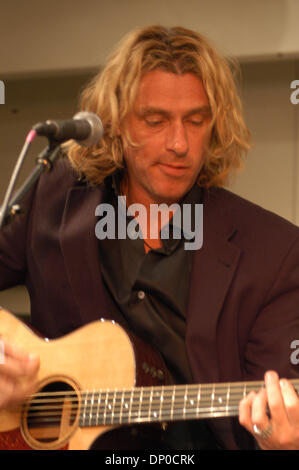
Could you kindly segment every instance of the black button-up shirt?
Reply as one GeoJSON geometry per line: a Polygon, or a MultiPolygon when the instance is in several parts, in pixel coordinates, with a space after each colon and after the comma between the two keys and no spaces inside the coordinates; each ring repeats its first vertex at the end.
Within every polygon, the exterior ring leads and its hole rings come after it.
{"type": "MultiPolygon", "coordinates": [[[[157,349],[162,355],[167,367],[176,383],[192,383],[193,379],[185,345],[186,316],[192,263],[192,256],[193,250],[184,250],[185,237],[181,226],[181,233],[178,239],[175,234],[178,229],[171,220],[169,224],[170,239],[161,239],[162,247],[158,249],[153,249],[146,253],[144,247],[144,240],[140,238],[132,239],[128,236],[121,239],[103,239],[99,244],[102,275],[116,313],[116,317],[124,318],[124,323],[135,334],[157,349]]],[[[179,423],[175,428],[175,438],[172,442],[174,446],[178,445],[182,448],[200,448],[205,447],[214,448],[215,444],[203,422],[179,423]]],[[[123,210],[122,216],[126,218],[126,227],[133,218],[127,215],[126,207],[119,205],[118,194],[115,184],[109,178],[106,187],[106,197],[104,202],[113,205],[115,212],[115,233],[118,234],[118,210],[123,210]]],[[[194,210],[196,204],[201,203],[202,191],[196,184],[180,203],[180,207],[184,204],[190,204],[194,210]]],[[[194,228],[194,220],[190,228],[194,228]]]]}
{"type": "MultiPolygon", "coordinates": [[[[183,249],[186,241],[182,227],[180,238],[173,238],[172,234],[179,229],[170,220],[170,237],[162,240],[162,247],[158,249],[152,249],[146,255],[144,247],[144,240],[140,238],[132,239],[128,236],[124,239],[105,239],[100,242],[100,256],[103,279],[110,294],[115,308],[120,310],[130,329],[138,336],[160,351],[176,383],[193,383],[192,375],[185,347],[185,332],[186,316],[193,251],[183,249]]],[[[201,189],[196,185],[185,197],[182,203],[193,205],[201,201],[201,189]]],[[[118,233],[117,226],[119,202],[114,192],[108,189],[106,202],[110,203],[114,208],[116,216],[116,234],[118,233]]],[[[132,220],[132,216],[126,216],[127,224],[132,220]]]]}

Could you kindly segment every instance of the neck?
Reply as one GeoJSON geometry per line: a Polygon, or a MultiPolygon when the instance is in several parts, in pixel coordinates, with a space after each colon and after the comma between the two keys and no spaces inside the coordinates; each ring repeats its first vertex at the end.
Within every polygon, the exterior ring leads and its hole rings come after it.
{"type": "Polygon", "coordinates": [[[134,207],[134,213],[139,225],[144,237],[144,248],[146,253],[152,249],[158,249],[162,247],[162,242],[160,238],[160,233],[162,226],[168,223],[174,215],[167,207],[174,202],[166,201],[160,201],[151,199],[148,195],[144,194],[140,197],[135,191],[130,190],[130,186],[127,178],[123,178],[120,185],[120,193],[126,197],[127,208],[134,204],[138,204],[142,206],[142,210],[140,211],[134,207]],[[157,217],[151,217],[151,208],[153,205],[158,206],[163,203],[167,206],[164,208],[160,208],[157,217]]]}
{"type": "MultiPolygon", "coordinates": [[[[264,387],[264,381],[240,383],[242,382],[216,384],[190,385],[183,385],[152,387],[139,387],[130,389],[98,391],[83,393],[80,426],[87,426],[123,423],[168,421],[179,420],[237,416],[239,411],[239,401],[251,391],[257,391],[264,387]]],[[[299,380],[290,380],[298,393],[299,380]]]]}

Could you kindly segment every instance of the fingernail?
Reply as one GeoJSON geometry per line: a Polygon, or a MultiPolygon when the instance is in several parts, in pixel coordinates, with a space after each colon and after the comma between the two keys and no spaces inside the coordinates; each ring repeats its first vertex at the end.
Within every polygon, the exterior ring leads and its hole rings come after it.
{"type": "Polygon", "coordinates": [[[266,374],[265,379],[266,380],[268,384],[272,384],[276,381],[278,377],[276,373],[272,371],[268,371],[266,374]]]}

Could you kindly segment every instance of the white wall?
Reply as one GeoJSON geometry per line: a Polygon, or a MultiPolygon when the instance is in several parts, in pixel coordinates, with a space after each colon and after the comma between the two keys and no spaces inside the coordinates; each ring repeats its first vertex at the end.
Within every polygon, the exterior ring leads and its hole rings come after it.
{"type": "Polygon", "coordinates": [[[298,164],[299,160],[298,147],[298,119],[299,105],[292,104],[290,100],[291,91],[290,84],[297,75],[298,67],[296,62],[275,61],[255,64],[247,64],[242,67],[244,86],[243,92],[245,113],[248,125],[252,133],[253,147],[249,153],[244,172],[240,174],[231,187],[233,191],[258,204],[278,214],[295,223],[299,224],[298,176],[298,164]]]}
{"type": "Polygon", "coordinates": [[[298,19],[299,15],[299,0],[126,0],[87,0],[83,2],[79,0],[2,0],[0,7],[1,16],[0,41],[0,75],[38,72],[61,71],[96,67],[105,61],[108,52],[122,36],[133,28],[155,23],[162,23],[166,25],[182,24],[207,34],[224,52],[246,60],[272,58],[278,55],[289,56],[298,55],[299,39],[298,19]]]}

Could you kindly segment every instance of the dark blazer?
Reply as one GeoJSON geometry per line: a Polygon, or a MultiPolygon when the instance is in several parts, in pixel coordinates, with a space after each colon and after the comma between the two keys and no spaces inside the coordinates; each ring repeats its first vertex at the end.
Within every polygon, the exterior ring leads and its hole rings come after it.
{"type": "MultiPolygon", "coordinates": [[[[291,342],[299,337],[299,228],[277,216],[223,189],[204,190],[204,224],[203,247],[194,254],[187,318],[186,345],[195,381],[201,383],[262,379],[266,369],[274,369],[284,376],[291,377],[298,375],[298,367],[291,364],[291,342]]],[[[108,298],[102,281],[98,250],[99,242],[95,236],[95,208],[102,201],[103,190],[99,187],[90,187],[79,181],[66,162],[62,159],[49,174],[43,175],[24,203],[25,212],[4,228],[0,236],[0,288],[4,289],[19,284],[26,284],[30,295],[33,325],[49,338],[63,335],[84,324],[102,317],[111,318],[108,298]]],[[[254,442],[251,436],[239,426],[237,420],[214,419],[210,424],[229,448],[250,448],[254,442]]]]}

